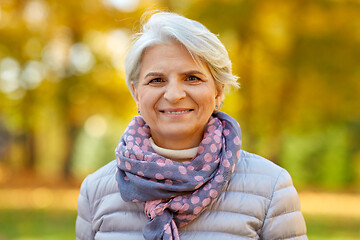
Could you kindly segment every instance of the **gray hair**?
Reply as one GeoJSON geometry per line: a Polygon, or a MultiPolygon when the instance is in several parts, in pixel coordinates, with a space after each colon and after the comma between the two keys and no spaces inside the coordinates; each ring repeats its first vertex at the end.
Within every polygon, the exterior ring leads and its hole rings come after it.
{"type": "Polygon", "coordinates": [[[218,87],[224,84],[225,88],[231,86],[238,87],[237,81],[238,77],[232,74],[231,63],[227,50],[215,34],[211,33],[205,26],[198,22],[184,17],[174,13],[166,12],[159,12],[152,15],[146,23],[142,27],[142,31],[134,35],[135,38],[125,60],[125,65],[126,83],[132,95],[134,94],[131,84],[137,87],[142,56],[146,49],[157,44],[165,44],[172,40],[176,40],[186,47],[189,52],[195,59],[199,59],[205,62],[209,68],[212,75],[218,87]]]}

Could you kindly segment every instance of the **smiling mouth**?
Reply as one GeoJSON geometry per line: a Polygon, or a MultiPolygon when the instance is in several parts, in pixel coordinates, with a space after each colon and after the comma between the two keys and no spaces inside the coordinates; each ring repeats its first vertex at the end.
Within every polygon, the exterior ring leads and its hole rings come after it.
{"type": "Polygon", "coordinates": [[[160,110],[160,112],[168,114],[181,114],[193,111],[193,109],[187,109],[189,110],[184,110],[172,111],[164,110],[160,110]]]}

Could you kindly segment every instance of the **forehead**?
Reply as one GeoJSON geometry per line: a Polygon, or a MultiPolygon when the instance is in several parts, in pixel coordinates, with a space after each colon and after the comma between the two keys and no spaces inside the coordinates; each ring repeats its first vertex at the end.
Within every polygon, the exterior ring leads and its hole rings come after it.
{"type": "Polygon", "coordinates": [[[199,57],[192,55],[184,45],[176,41],[169,41],[171,42],[159,44],[149,47],[144,51],[140,64],[140,72],[151,70],[158,70],[156,71],[165,70],[174,70],[178,69],[185,70],[184,68],[189,68],[188,70],[194,69],[203,71],[207,74],[211,74],[208,67],[199,57]]]}
{"type": "Polygon", "coordinates": [[[149,47],[144,51],[142,59],[143,61],[150,57],[150,58],[154,56],[155,55],[160,55],[164,57],[168,57],[170,58],[175,57],[179,57],[179,55],[184,58],[192,58],[191,55],[185,46],[180,43],[176,41],[170,41],[170,42],[159,44],[154,45],[149,47]]]}

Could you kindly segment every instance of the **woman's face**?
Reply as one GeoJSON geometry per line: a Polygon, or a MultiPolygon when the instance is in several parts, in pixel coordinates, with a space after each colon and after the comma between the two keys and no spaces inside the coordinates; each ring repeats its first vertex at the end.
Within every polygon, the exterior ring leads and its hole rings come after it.
{"type": "Polygon", "coordinates": [[[185,149],[198,146],[203,136],[204,128],[216,105],[220,106],[222,93],[222,88],[217,90],[215,82],[206,64],[201,62],[197,64],[184,46],[177,42],[173,41],[167,44],[156,45],[149,48],[144,52],[140,66],[139,80],[137,86],[133,86],[135,99],[139,110],[145,121],[149,125],[152,137],[155,143],[161,147],[171,149],[185,149]]]}

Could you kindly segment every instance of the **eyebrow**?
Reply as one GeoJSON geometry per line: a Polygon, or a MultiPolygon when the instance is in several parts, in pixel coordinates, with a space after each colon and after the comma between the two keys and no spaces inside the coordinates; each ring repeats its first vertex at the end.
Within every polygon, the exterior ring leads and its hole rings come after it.
{"type": "MultiPolygon", "coordinates": [[[[197,70],[192,70],[188,71],[180,73],[182,75],[186,75],[199,74],[204,76],[206,75],[202,72],[197,70]]],[[[150,72],[146,74],[145,77],[145,78],[150,77],[159,76],[163,76],[164,74],[160,72],[150,72]]]]}
{"type": "Polygon", "coordinates": [[[185,72],[181,73],[182,75],[186,75],[199,74],[204,76],[206,75],[202,72],[197,70],[192,70],[185,72]]]}
{"type": "Polygon", "coordinates": [[[163,76],[164,74],[160,72],[150,72],[144,76],[146,77],[145,78],[149,77],[158,76],[163,76]]]}

